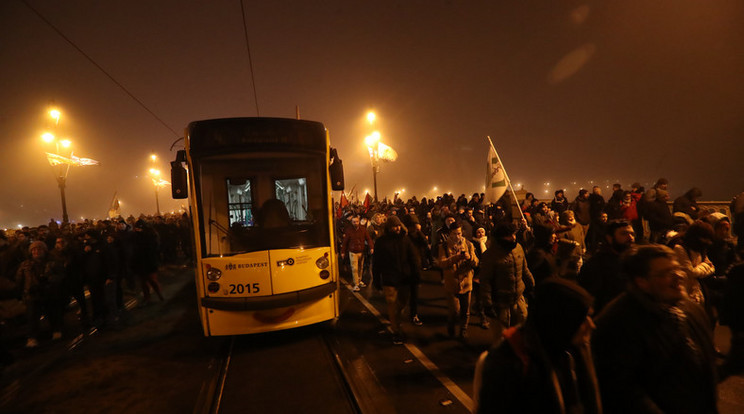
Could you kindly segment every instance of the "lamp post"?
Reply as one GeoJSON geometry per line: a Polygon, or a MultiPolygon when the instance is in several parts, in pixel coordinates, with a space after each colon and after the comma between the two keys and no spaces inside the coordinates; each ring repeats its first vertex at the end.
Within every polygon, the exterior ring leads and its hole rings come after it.
{"type": "MultiPolygon", "coordinates": [[[[67,210],[65,193],[66,181],[71,164],[65,163],[54,162],[50,159],[50,165],[51,165],[60,190],[60,194],[62,207],[62,215],[63,223],[68,223],[69,219],[67,210]]],[[[52,127],[53,132],[47,132],[42,135],[43,141],[55,144],[56,150],[55,155],[58,157],[63,157],[60,153],[60,146],[64,148],[69,148],[72,142],[68,139],[59,140],[57,137],[59,122],[61,115],[60,111],[56,109],[49,110],[50,117],[55,121],[52,127]]]]}
{"type": "Polygon", "coordinates": [[[160,169],[155,168],[157,160],[157,156],[154,152],[150,155],[150,159],[153,166],[149,170],[150,175],[152,179],[154,187],[156,208],[156,215],[160,216],[159,201],[159,190],[158,192],[160,177],[160,169]]]}
{"type": "Polygon", "coordinates": [[[156,209],[156,215],[160,215],[159,200],[159,188],[172,184],[168,181],[160,178],[161,172],[157,167],[156,162],[158,158],[156,154],[153,153],[149,156],[152,163],[152,167],[148,170],[154,186],[156,209]]]}
{"type": "Polygon", "coordinates": [[[379,132],[374,132],[365,138],[365,142],[368,148],[369,153],[371,162],[373,175],[374,201],[376,202],[378,201],[377,180],[377,173],[379,170],[379,144],[380,136],[379,132]]]}

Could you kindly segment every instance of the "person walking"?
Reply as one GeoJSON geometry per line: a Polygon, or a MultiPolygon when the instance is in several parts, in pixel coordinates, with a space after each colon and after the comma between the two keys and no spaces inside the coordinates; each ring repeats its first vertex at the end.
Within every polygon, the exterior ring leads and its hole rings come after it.
{"type": "Polygon", "coordinates": [[[444,274],[444,285],[449,312],[447,322],[447,333],[452,338],[455,333],[455,325],[459,323],[459,338],[467,337],[470,309],[470,301],[473,282],[473,270],[478,264],[478,259],[475,253],[473,244],[464,237],[461,222],[455,222],[449,228],[449,234],[446,241],[440,246],[438,263],[439,262],[444,274]]]}
{"type": "Polygon", "coordinates": [[[161,301],[164,301],[160,285],[157,276],[159,261],[158,236],[145,220],[140,219],[135,224],[134,229],[132,263],[132,271],[140,280],[143,293],[143,305],[150,304],[150,289],[154,290],[161,301]]]}
{"type": "Polygon", "coordinates": [[[373,281],[375,289],[383,291],[387,305],[388,316],[394,344],[403,344],[405,340],[401,328],[402,313],[410,297],[411,285],[417,282],[420,278],[418,258],[413,243],[404,235],[402,223],[397,216],[391,215],[385,222],[383,235],[377,239],[372,263],[373,281]]]}
{"type": "Polygon", "coordinates": [[[602,392],[602,401],[607,413],[717,413],[717,383],[716,360],[711,328],[703,308],[687,298],[684,286],[685,275],[673,251],[664,245],[644,245],[630,251],[623,259],[622,268],[629,281],[629,289],[609,304],[596,320],[597,329],[592,340],[597,374],[602,392]]]}
{"type": "Polygon", "coordinates": [[[353,291],[358,291],[362,288],[366,287],[362,277],[364,266],[364,258],[365,252],[369,247],[370,253],[374,253],[374,246],[373,241],[365,227],[360,225],[361,220],[359,216],[353,216],[351,219],[352,226],[345,229],[341,249],[341,257],[343,261],[348,253],[352,276],[353,291]]]}
{"type": "Polygon", "coordinates": [[[503,330],[524,322],[527,315],[527,303],[524,296],[525,289],[535,287],[534,277],[528,268],[523,248],[516,240],[516,226],[511,223],[503,223],[495,227],[491,235],[491,245],[482,257],[481,268],[479,277],[481,284],[481,298],[487,315],[493,319],[496,340],[500,341],[503,330]]]}
{"type": "Polygon", "coordinates": [[[591,353],[590,340],[594,326],[591,315],[592,298],[584,289],[572,282],[556,277],[547,280],[537,286],[529,315],[524,324],[508,328],[504,333],[505,340],[496,347],[482,354],[476,366],[474,385],[476,406],[474,413],[499,413],[552,414],[574,413],[597,414],[602,413],[602,405],[591,353]]]}

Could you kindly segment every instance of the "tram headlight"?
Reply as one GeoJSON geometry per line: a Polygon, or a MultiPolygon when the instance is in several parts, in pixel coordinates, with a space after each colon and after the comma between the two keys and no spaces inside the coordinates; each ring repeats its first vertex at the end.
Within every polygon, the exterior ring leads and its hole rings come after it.
{"type": "Polygon", "coordinates": [[[207,279],[213,281],[219,280],[220,279],[222,274],[221,270],[218,269],[213,267],[208,267],[206,274],[207,279]]]}
{"type": "Polygon", "coordinates": [[[322,270],[320,273],[320,278],[324,280],[328,279],[330,276],[330,272],[327,270],[322,270]]]}
{"type": "Polygon", "coordinates": [[[212,282],[207,285],[207,290],[211,293],[217,293],[220,289],[220,284],[216,282],[212,282]]]}
{"type": "Polygon", "coordinates": [[[326,269],[330,264],[328,257],[328,253],[327,252],[324,256],[316,260],[315,265],[320,269],[326,269]]]}

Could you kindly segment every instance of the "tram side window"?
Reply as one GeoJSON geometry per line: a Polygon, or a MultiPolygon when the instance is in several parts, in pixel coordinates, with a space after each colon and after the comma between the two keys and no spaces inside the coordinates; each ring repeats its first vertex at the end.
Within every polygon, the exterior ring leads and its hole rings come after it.
{"type": "Polygon", "coordinates": [[[245,227],[252,227],[254,224],[253,209],[253,202],[251,188],[251,181],[246,179],[241,179],[227,178],[227,184],[229,223],[230,227],[238,226],[245,227]]]}
{"type": "Polygon", "coordinates": [[[302,222],[312,220],[308,213],[307,181],[305,177],[297,178],[275,180],[275,188],[276,198],[282,201],[287,208],[290,218],[294,221],[300,221],[302,222]]]}

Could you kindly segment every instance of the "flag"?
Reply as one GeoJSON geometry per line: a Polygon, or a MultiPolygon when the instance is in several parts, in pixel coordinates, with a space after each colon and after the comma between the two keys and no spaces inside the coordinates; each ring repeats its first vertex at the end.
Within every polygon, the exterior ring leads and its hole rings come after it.
{"type": "Polygon", "coordinates": [[[507,189],[507,184],[506,177],[503,166],[500,161],[498,156],[493,146],[490,145],[487,158],[486,182],[485,189],[485,198],[488,203],[496,203],[503,195],[507,189]]]}
{"type": "Polygon", "coordinates": [[[342,192],[339,204],[339,207],[336,213],[337,218],[341,218],[343,215],[343,210],[346,206],[350,205],[349,204],[348,200],[343,192],[342,192]]]}
{"type": "Polygon", "coordinates": [[[152,181],[155,186],[160,187],[164,187],[172,184],[168,181],[160,178],[152,178],[152,181]]]}
{"type": "Polygon", "coordinates": [[[99,161],[88,158],[80,158],[73,155],[71,155],[71,159],[72,159],[75,166],[95,166],[99,165],[99,161]]]}
{"type": "Polygon", "coordinates": [[[365,212],[368,212],[370,208],[372,202],[372,198],[369,193],[366,193],[366,195],[364,201],[365,212]]]}
{"type": "Polygon", "coordinates": [[[394,149],[387,145],[380,142],[378,145],[378,151],[379,159],[386,161],[390,161],[392,162],[396,160],[398,155],[394,149]]]}
{"type": "Polygon", "coordinates": [[[65,164],[73,166],[92,166],[99,165],[99,162],[95,160],[87,158],[82,158],[72,155],[68,158],[60,155],[47,152],[46,154],[50,165],[54,166],[58,165],[65,164]]]}
{"type": "Polygon", "coordinates": [[[73,161],[69,158],[47,152],[46,155],[50,165],[54,166],[58,165],[65,164],[73,165],[73,161]]]}
{"type": "Polygon", "coordinates": [[[113,218],[121,216],[121,211],[120,204],[118,199],[119,198],[115,196],[114,201],[113,201],[108,213],[109,218],[113,218]]]}

